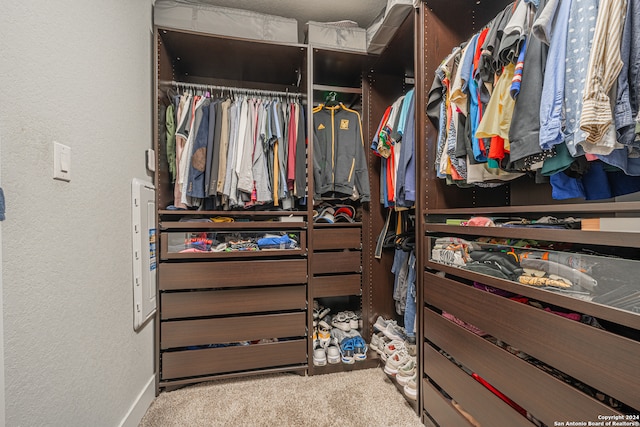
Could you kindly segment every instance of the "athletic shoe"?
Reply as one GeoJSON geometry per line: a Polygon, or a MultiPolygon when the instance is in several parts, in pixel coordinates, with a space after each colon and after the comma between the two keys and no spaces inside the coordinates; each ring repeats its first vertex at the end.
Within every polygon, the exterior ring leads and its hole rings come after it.
{"type": "Polygon", "coordinates": [[[417,400],[417,373],[415,373],[413,377],[412,376],[404,387],[404,393],[406,397],[412,400],[417,400]]]}
{"type": "Polygon", "coordinates": [[[313,360],[313,364],[316,366],[325,366],[327,362],[326,354],[324,348],[321,344],[319,340],[314,343],[313,360]]]}
{"type": "Polygon", "coordinates": [[[390,341],[383,333],[379,332],[373,334],[371,338],[370,344],[370,348],[377,352],[380,356],[384,352],[384,348],[386,344],[390,342],[390,341]]]}
{"type": "Polygon", "coordinates": [[[400,327],[395,323],[388,323],[386,328],[382,331],[386,336],[392,340],[400,340],[404,341],[407,337],[404,328],[400,327]]]}
{"type": "Polygon", "coordinates": [[[356,330],[343,331],[343,330],[337,328],[333,328],[332,330],[331,328],[331,336],[335,338],[338,342],[340,344],[347,339],[349,339],[355,337],[361,337],[360,333],[356,330]]]}
{"type": "Polygon", "coordinates": [[[396,324],[396,321],[388,320],[384,319],[382,316],[378,316],[377,320],[376,321],[373,326],[375,330],[379,331],[380,332],[384,332],[384,330],[386,330],[388,324],[396,324]]]}
{"type": "Polygon", "coordinates": [[[354,348],[354,356],[357,361],[361,361],[366,360],[368,347],[365,341],[361,336],[350,338],[353,342],[354,348]]]}
{"type": "Polygon", "coordinates": [[[335,364],[340,363],[341,359],[341,355],[339,346],[337,340],[332,337],[326,349],[326,357],[329,364],[335,364]]]}
{"type": "Polygon", "coordinates": [[[331,336],[331,328],[326,322],[322,321],[321,320],[318,324],[318,339],[322,347],[326,347],[330,340],[331,336]]]}
{"type": "Polygon", "coordinates": [[[397,370],[396,379],[400,385],[404,386],[408,383],[411,378],[415,375],[416,371],[416,359],[412,357],[408,362],[403,365],[397,370]]]}
{"type": "Polygon", "coordinates": [[[389,375],[395,376],[397,373],[399,368],[409,361],[410,357],[406,351],[406,349],[401,349],[392,354],[387,360],[385,366],[384,371],[389,375]]]}
{"type": "Polygon", "coordinates": [[[349,322],[350,329],[358,329],[358,320],[356,314],[352,311],[345,311],[344,313],[347,318],[349,322]]]}
{"type": "Polygon", "coordinates": [[[355,363],[355,348],[352,338],[347,339],[343,340],[340,346],[341,358],[342,362],[346,364],[351,364],[355,363]]]}
{"type": "Polygon", "coordinates": [[[384,347],[381,356],[382,360],[386,362],[389,357],[399,350],[405,349],[405,342],[400,340],[394,340],[388,342],[384,347]]]}
{"type": "Polygon", "coordinates": [[[352,329],[350,325],[350,320],[345,313],[346,312],[340,312],[334,316],[332,320],[332,326],[346,332],[348,332],[352,329]]]}

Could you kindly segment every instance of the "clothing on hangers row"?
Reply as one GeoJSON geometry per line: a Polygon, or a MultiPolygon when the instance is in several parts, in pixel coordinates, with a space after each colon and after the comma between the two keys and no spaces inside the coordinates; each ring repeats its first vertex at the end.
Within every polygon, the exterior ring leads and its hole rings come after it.
{"type": "Polygon", "coordinates": [[[518,0],[505,8],[482,30],[465,43],[455,48],[437,70],[427,104],[427,115],[439,131],[435,167],[439,177],[459,186],[493,186],[519,177],[526,173],[535,173],[537,180],[551,183],[554,199],[576,198],[602,199],[640,191],[640,106],[638,100],[640,77],[636,52],[640,49],[640,3],[626,0],[539,0],[518,0]]]}
{"type": "Polygon", "coordinates": [[[416,198],[415,145],[415,108],[414,89],[410,89],[405,95],[400,97],[390,106],[386,110],[381,120],[371,145],[371,149],[381,160],[381,202],[385,207],[408,208],[414,206],[416,198]]]}
{"type": "Polygon", "coordinates": [[[245,209],[268,204],[284,209],[294,208],[296,199],[306,197],[306,154],[304,106],[296,101],[270,97],[265,94],[261,96],[239,95],[213,99],[210,94],[198,95],[187,90],[181,94],[173,94],[166,111],[167,153],[169,168],[174,185],[174,205],[168,209],[181,209],[196,208],[207,210],[245,209]]]}

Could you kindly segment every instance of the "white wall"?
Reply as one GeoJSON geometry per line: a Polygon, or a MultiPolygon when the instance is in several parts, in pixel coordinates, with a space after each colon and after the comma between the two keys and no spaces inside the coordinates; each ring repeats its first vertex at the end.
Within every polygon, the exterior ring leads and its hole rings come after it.
{"type": "Polygon", "coordinates": [[[7,426],[111,426],[138,421],[127,417],[140,395],[147,406],[154,373],[153,322],[137,334],[132,328],[130,181],[133,177],[146,178],[144,151],[151,143],[151,87],[152,81],[151,0],[31,0],[3,2],[0,17],[0,89],[1,181],[7,201],[7,219],[2,225],[2,275],[4,310],[4,344],[6,419],[7,426]],[[71,183],[52,180],[53,140],[71,146],[71,183]]]}

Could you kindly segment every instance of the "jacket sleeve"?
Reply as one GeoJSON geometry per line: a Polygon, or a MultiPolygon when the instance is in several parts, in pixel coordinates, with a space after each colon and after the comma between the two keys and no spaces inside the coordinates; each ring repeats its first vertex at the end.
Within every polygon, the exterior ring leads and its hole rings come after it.
{"type": "Polygon", "coordinates": [[[355,184],[356,188],[360,195],[360,200],[363,202],[370,202],[370,189],[368,172],[366,150],[362,130],[362,126],[359,113],[355,112],[357,116],[357,136],[359,139],[360,144],[355,150],[355,184]]]}

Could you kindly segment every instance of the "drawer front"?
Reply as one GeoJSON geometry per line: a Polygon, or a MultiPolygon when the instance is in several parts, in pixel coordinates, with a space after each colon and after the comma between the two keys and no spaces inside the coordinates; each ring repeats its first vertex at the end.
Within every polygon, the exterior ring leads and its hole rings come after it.
{"type": "Polygon", "coordinates": [[[534,366],[461,327],[428,309],[425,309],[423,318],[427,339],[444,350],[459,362],[482,377],[513,400],[523,405],[538,419],[551,426],[555,421],[563,419],[576,420],[597,420],[599,415],[612,415],[618,413],[567,384],[547,374],[534,366]],[[513,381],[514,376],[518,376],[518,382],[513,381]]]}
{"type": "Polygon", "coordinates": [[[161,294],[161,320],[207,316],[287,310],[306,309],[306,286],[302,285],[291,286],[205,291],[174,292],[161,294]]]}
{"type": "Polygon", "coordinates": [[[220,318],[161,322],[161,349],[224,343],[265,339],[304,336],[306,335],[306,314],[302,312],[272,315],[220,318]]]}
{"type": "Polygon", "coordinates": [[[162,380],[208,375],[290,365],[307,363],[307,340],[294,340],[273,343],[194,350],[190,350],[161,353],[161,372],[162,380]]]}
{"type": "Polygon", "coordinates": [[[313,278],[313,292],[314,298],[344,296],[361,295],[361,274],[346,274],[348,275],[322,276],[313,278]]]}
{"type": "Polygon", "coordinates": [[[297,260],[269,260],[202,262],[170,263],[160,263],[159,268],[159,290],[202,289],[223,287],[260,286],[294,284],[303,284],[307,282],[307,259],[297,260]]]}
{"type": "Polygon", "coordinates": [[[340,252],[313,253],[312,274],[318,274],[345,273],[354,272],[361,273],[361,253],[357,251],[344,251],[340,252]]]}
{"type": "Polygon", "coordinates": [[[426,412],[441,426],[464,426],[469,424],[464,417],[452,406],[451,402],[442,395],[426,378],[422,383],[422,396],[423,406],[426,412]]]}
{"type": "Polygon", "coordinates": [[[360,250],[362,246],[361,237],[361,228],[347,228],[341,227],[339,228],[321,228],[313,230],[313,246],[314,250],[347,249],[355,249],[360,250]]]}
{"type": "Polygon", "coordinates": [[[439,353],[429,345],[425,343],[423,352],[425,364],[429,369],[426,373],[439,386],[458,403],[483,426],[531,426],[530,422],[498,397],[439,353]]]}
{"type": "Polygon", "coordinates": [[[425,273],[425,281],[424,298],[426,303],[448,312],[538,359],[634,407],[640,407],[640,383],[636,380],[640,367],[640,343],[512,300],[495,295],[449,279],[425,273]]]}

